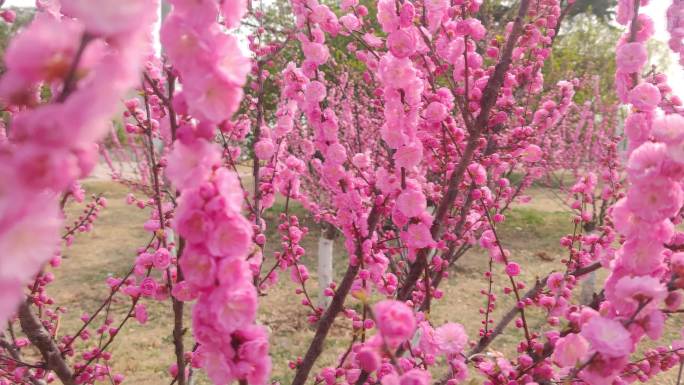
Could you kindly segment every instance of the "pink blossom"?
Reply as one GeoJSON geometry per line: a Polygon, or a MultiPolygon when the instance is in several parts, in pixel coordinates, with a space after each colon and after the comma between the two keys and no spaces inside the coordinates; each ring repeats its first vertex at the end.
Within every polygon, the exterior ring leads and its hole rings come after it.
{"type": "Polygon", "coordinates": [[[265,160],[269,159],[274,155],[275,147],[272,140],[267,138],[263,138],[257,142],[254,147],[254,152],[258,159],[265,160]]]}
{"type": "Polygon", "coordinates": [[[617,253],[618,259],[618,263],[628,271],[637,274],[649,274],[662,266],[664,248],[661,243],[651,239],[644,240],[636,239],[630,239],[624,243],[622,248],[617,253]]]}
{"type": "MultiPolygon", "coordinates": [[[[464,38],[459,36],[449,41],[438,41],[437,49],[437,53],[447,61],[452,64],[456,64],[458,63],[463,64],[463,54],[465,50],[465,45],[464,38]]],[[[453,75],[456,79],[456,70],[453,75]]],[[[459,73],[464,69],[460,69],[459,73]]]]}
{"type": "Polygon", "coordinates": [[[539,161],[542,157],[543,154],[541,148],[538,146],[533,144],[529,144],[523,151],[521,155],[522,155],[524,161],[533,163],[539,161]]]}
{"type": "Polygon", "coordinates": [[[216,146],[204,140],[196,140],[186,144],[180,141],[175,141],[172,152],[167,156],[168,164],[166,168],[166,175],[173,184],[187,188],[192,188],[197,187],[201,181],[207,179],[215,167],[220,165],[221,154],[216,146]]]}
{"type": "Polygon", "coordinates": [[[634,16],[634,0],[619,0],[618,5],[616,19],[620,24],[625,25],[631,21],[634,16]]]}
{"type": "Polygon", "coordinates": [[[430,373],[424,370],[418,369],[412,369],[402,374],[399,380],[399,385],[429,385],[431,378],[430,373]]]}
{"type": "Polygon", "coordinates": [[[633,277],[627,276],[620,279],[615,286],[614,291],[614,295],[609,295],[610,299],[619,311],[623,314],[629,315],[634,313],[641,305],[648,303],[648,308],[657,308],[660,304],[667,296],[667,290],[665,286],[659,279],[649,276],[641,276],[633,277]]]}
{"type": "MultiPolygon", "coordinates": [[[[57,20],[51,17],[39,14],[34,21],[11,41],[5,54],[5,60],[8,71],[21,79],[30,82],[41,80],[52,81],[63,78],[67,73],[78,49],[80,36],[83,32],[83,28],[79,23],[69,20],[57,20]]],[[[3,89],[5,89],[4,83],[9,82],[9,76],[2,76],[3,89]]]]}
{"type": "Polygon", "coordinates": [[[240,215],[233,214],[217,223],[213,231],[209,236],[207,242],[207,247],[213,255],[221,257],[240,257],[244,258],[247,254],[251,245],[252,232],[250,224],[240,215]]]}
{"type": "Polygon", "coordinates": [[[26,145],[18,148],[14,160],[14,167],[22,171],[18,176],[18,181],[26,187],[33,189],[38,189],[53,188],[57,190],[61,190],[67,188],[71,182],[80,175],[80,171],[77,157],[70,151],[60,148],[51,149],[46,147],[34,145],[26,145]]]}
{"type": "Polygon", "coordinates": [[[582,328],[581,336],[588,340],[592,349],[602,354],[607,357],[616,358],[629,355],[633,350],[633,342],[629,333],[620,322],[597,315],[591,318],[582,328]]]}
{"type": "Polygon", "coordinates": [[[218,194],[207,206],[210,209],[236,211],[240,211],[243,200],[243,193],[237,176],[232,172],[225,168],[220,168],[213,174],[213,187],[215,187],[218,194]],[[220,200],[220,207],[212,207],[212,204],[217,204],[216,200],[220,200]]]}
{"type": "Polygon", "coordinates": [[[636,181],[644,181],[646,184],[652,178],[657,177],[662,172],[661,167],[667,155],[665,145],[661,143],[646,142],[634,150],[630,155],[627,165],[627,171],[632,179],[636,181]]]}
{"type": "MultiPolygon", "coordinates": [[[[179,232],[190,242],[198,242],[204,240],[205,236],[213,230],[213,223],[211,219],[203,210],[190,208],[186,209],[187,205],[180,206],[175,219],[175,224],[179,232]]],[[[192,199],[190,196],[186,196],[181,199],[185,200],[192,199]]]]}
{"type": "Polygon", "coordinates": [[[332,143],[328,148],[326,152],[326,163],[329,163],[333,165],[339,165],[344,163],[347,159],[347,155],[345,147],[339,143],[332,143]]]}
{"type": "Polygon", "coordinates": [[[145,305],[139,303],[135,306],[134,313],[136,319],[140,324],[144,324],[147,322],[148,318],[148,313],[147,313],[145,305]]]}
{"type": "Polygon", "coordinates": [[[492,248],[496,246],[496,238],[492,230],[487,230],[483,231],[480,237],[479,243],[482,248],[488,249],[492,248]]]}
{"type": "Polygon", "coordinates": [[[406,58],[398,59],[392,55],[386,54],[380,60],[379,74],[383,82],[389,86],[399,89],[407,89],[411,84],[415,78],[415,70],[410,60],[406,58]]]}
{"type": "Polygon", "coordinates": [[[248,0],[221,0],[221,12],[224,18],[224,23],[228,28],[237,27],[241,18],[243,17],[247,10],[247,6],[248,0]]]}
{"type": "Polygon", "coordinates": [[[590,344],[581,334],[571,333],[566,336],[561,338],[556,341],[555,347],[552,358],[557,365],[561,367],[572,367],[584,361],[588,355],[590,344]]]}
{"type": "Polygon", "coordinates": [[[652,84],[644,82],[639,84],[630,91],[629,92],[629,101],[636,108],[643,111],[650,111],[656,108],[662,99],[661,94],[658,88],[652,84]]]}
{"type": "Polygon", "coordinates": [[[669,144],[676,144],[681,143],[684,139],[684,117],[676,113],[674,114],[669,114],[657,117],[653,121],[653,134],[656,140],[669,144]]]}
{"type": "Polygon", "coordinates": [[[395,174],[388,172],[385,168],[380,168],[377,172],[377,180],[378,186],[384,194],[394,193],[399,187],[400,185],[399,179],[394,175],[395,174]]]}
{"type": "MultiPolygon", "coordinates": [[[[211,66],[211,51],[210,46],[214,45],[215,34],[205,28],[199,28],[191,24],[189,18],[184,15],[182,9],[178,12],[172,12],[165,19],[160,32],[160,38],[166,53],[177,68],[182,69],[191,69],[197,65],[198,58],[208,66],[211,66]]],[[[201,12],[196,11],[193,7],[193,20],[210,20],[216,17],[216,13],[209,9],[209,11],[204,4],[200,6],[201,12]]],[[[177,95],[175,102],[175,107],[180,107],[178,97],[177,95]]],[[[183,104],[183,107],[187,108],[187,104],[183,104]]],[[[178,108],[182,111],[185,108],[178,108]]],[[[193,2],[192,7],[196,6],[193,2]]]]}
{"type": "Polygon", "coordinates": [[[210,344],[202,344],[197,353],[198,359],[201,363],[201,367],[205,370],[207,375],[214,384],[228,384],[234,381],[236,377],[233,372],[229,363],[229,358],[235,354],[229,346],[223,348],[228,352],[224,353],[218,346],[214,346],[210,344]]]}
{"type": "Polygon", "coordinates": [[[418,165],[421,161],[423,157],[423,145],[419,142],[414,142],[407,145],[398,148],[394,155],[395,163],[398,167],[402,167],[408,169],[412,168],[418,165]]]}
{"type": "Polygon", "coordinates": [[[238,346],[236,354],[233,358],[234,364],[234,372],[237,377],[246,380],[249,384],[256,385],[265,385],[269,379],[272,363],[268,351],[269,345],[267,332],[264,327],[256,325],[248,325],[233,332],[231,345],[238,346]]]}
{"type": "Polygon", "coordinates": [[[8,23],[13,23],[16,19],[16,14],[13,10],[7,9],[0,11],[0,17],[5,21],[8,23]]]}
{"type": "Polygon", "coordinates": [[[364,371],[368,373],[372,373],[380,367],[381,362],[379,354],[375,350],[368,347],[360,348],[359,351],[355,353],[354,358],[358,366],[364,371]]]}
{"type": "Polygon", "coordinates": [[[424,113],[425,119],[432,123],[438,123],[444,120],[447,116],[447,109],[444,104],[439,102],[433,101],[427,107],[424,113]]]}
{"type": "Polygon", "coordinates": [[[662,338],[665,327],[665,314],[661,311],[657,309],[652,309],[649,313],[642,317],[641,318],[638,323],[639,327],[641,327],[646,335],[652,340],[656,341],[662,338]]]}
{"type": "MultiPolygon", "coordinates": [[[[463,359],[455,358],[450,361],[452,377],[452,381],[446,382],[450,385],[455,385],[462,384],[469,376],[469,372],[467,363],[463,359]]],[[[534,385],[533,383],[529,383],[526,385],[534,385]]]]}
{"type": "Polygon", "coordinates": [[[292,265],[291,269],[290,270],[290,276],[292,281],[296,283],[304,283],[309,277],[308,269],[303,265],[292,265]]]}
{"type": "Polygon", "coordinates": [[[430,32],[435,31],[438,27],[440,23],[442,18],[446,12],[449,5],[449,0],[430,0],[425,2],[425,6],[428,12],[428,25],[430,32]]]}
{"type": "Polygon", "coordinates": [[[411,26],[415,17],[415,8],[412,3],[408,2],[404,2],[401,6],[399,13],[400,20],[399,23],[401,28],[407,28],[411,26]]]}
{"type": "Polygon", "coordinates": [[[364,169],[370,166],[371,162],[371,161],[368,155],[364,153],[356,153],[352,158],[352,164],[357,167],[361,169],[364,169]]]}
{"type": "Polygon", "coordinates": [[[0,220],[0,248],[3,256],[0,260],[0,282],[6,280],[14,282],[21,282],[28,279],[37,272],[40,267],[50,259],[58,248],[60,239],[58,233],[62,224],[58,207],[54,199],[44,196],[34,197],[31,207],[20,205],[4,208],[0,198],[0,209],[4,209],[0,220]]]}
{"type": "Polygon", "coordinates": [[[617,50],[616,59],[616,63],[618,70],[630,73],[639,72],[646,63],[648,59],[648,53],[644,44],[640,42],[634,42],[630,43],[626,43],[620,46],[617,50]]]}
{"type": "Polygon", "coordinates": [[[218,265],[216,268],[216,275],[220,285],[226,287],[243,285],[250,280],[252,275],[250,269],[249,264],[240,259],[235,259],[223,258],[218,261],[218,265]]]}
{"type": "Polygon", "coordinates": [[[478,163],[472,163],[467,167],[468,173],[475,184],[482,185],[486,184],[487,178],[486,169],[482,165],[478,163]]]}
{"type": "Polygon", "coordinates": [[[206,288],[213,285],[214,276],[216,263],[213,258],[207,255],[203,250],[192,247],[188,247],[184,251],[179,261],[181,267],[186,281],[190,283],[197,288],[206,288]]]}
{"type": "Polygon", "coordinates": [[[325,85],[323,83],[314,80],[308,83],[305,87],[304,95],[309,103],[317,103],[322,101],[325,99],[327,92],[325,85]]]}
{"type": "Polygon", "coordinates": [[[434,336],[434,340],[437,347],[441,352],[448,354],[456,354],[462,352],[466,346],[468,341],[468,338],[463,325],[456,323],[449,322],[435,329],[434,336]]]}
{"type": "Polygon", "coordinates": [[[346,14],[339,18],[339,21],[347,30],[352,31],[356,31],[360,29],[361,24],[360,22],[356,16],[352,14],[346,14]]]}
{"type": "Polygon", "coordinates": [[[611,215],[613,218],[616,230],[627,237],[647,239],[651,238],[666,244],[671,239],[674,234],[674,226],[670,220],[666,219],[661,222],[655,223],[649,223],[644,221],[638,216],[633,213],[628,207],[626,198],[622,198],[618,202],[614,204],[611,210],[611,215]]]}
{"type": "MultiPolygon", "coordinates": [[[[244,84],[251,69],[251,64],[248,58],[241,51],[239,42],[237,37],[232,35],[218,34],[213,37],[214,41],[208,58],[211,64],[215,65],[216,75],[218,80],[227,82],[232,85],[240,87],[244,84]]],[[[238,0],[239,3],[246,0],[238,0]]]]}
{"type": "Polygon", "coordinates": [[[439,349],[436,343],[435,338],[435,329],[427,322],[420,322],[418,325],[420,335],[420,339],[418,345],[424,353],[433,355],[439,353],[439,349]]]}
{"type": "Polygon", "coordinates": [[[163,270],[169,267],[171,259],[169,251],[165,248],[161,247],[154,254],[152,259],[154,267],[158,269],[163,270]]]}
{"type": "Polygon", "coordinates": [[[506,265],[505,270],[507,275],[512,276],[516,276],[520,274],[521,270],[520,266],[516,263],[514,262],[510,262],[506,265]]]}
{"type": "Polygon", "coordinates": [[[403,133],[400,127],[396,127],[392,126],[386,122],[380,129],[380,133],[383,140],[387,143],[390,148],[397,149],[403,146],[407,143],[408,139],[407,134],[403,133]]]}
{"type": "Polygon", "coordinates": [[[408,29],[400,29],[388,34],[387,43],[389,50],[395,57],[400,58],[408,57],[414,53],[416,48],[416,38],[412,30],[408,29]]]}
{"type": "Polygon", "coordinates": [[[323,44],[311,42],[303,42],[302,45],[302,49],[305,57],[313,63],[317,65],[325,64],[329,58],[330,54],[327,46],[323,44]]]}
{"type": "Polygon", "coordinates": [[[240,85],[226,79],[219,77],[217,73],[198,71],[187,74],[187,78],[185,79],[183,91],[188,99],[194,101],[189,106],[190,113],[200,119],[206,120],[213,123],[219,123],[230,118],[237,109],[239,101],[242,97],[242,89],[240,85]]]}
{"type": "Polygon", "coordinates": [[[180,301],[188,302],[194,300],[199,296],[199,292],[187,281],[181,281],[183,282],[178,282],[173,285],[172,292],[173,297],[180,301]]]}
{"type": "Polygon", "coordinates": [[[596,385],[612,385],[615,378],[627,364],[629,361],[629,357],[625,356],[615,358],[602,356],[598,356],[585,368],[579,372],[578,377],[587,384],[596,385]]]}
{"type": "Polygon", "coordinates": [[[667,153],[671,159],[679,164],[684,164],[684,140],[676,143],[667,143],[667,153]]]}
{"type": "Polygon", "coordinates": [[[396,11],[395,4],[393,0],[379,0],[377,3],[377,18],[384,32],[390,33],[396,30],[399,26],[400,21],[399,16],[396,11]]]}
{"type": "Polygon", "coordinates": [[[155,295],[158,288],[158,284],[157,283],[154,279],[150,277],[146,277],[140,284],[140,292],[145,296],[151,297],[155,295]]]}
{"type": "Polygon", "coordinates": [[[647,115],[644,113],[632,113],[626,118],[624,128],[626,136],[633,142],[640,143],[646,141],[648,138],[650,126],[649,127],[647,115]]]}
{"type": "Polygon", "coordinates": [[[172,15],[181,15],[184,20],[191,23],[195,27],[202,28],[216,20],[219,10],[219,5],[217,1],[213,0],[171,0],[174,11],[172,15]]]}
{"type": "Polygon", "coordinates": [[[256,291],[252,285],[248,283],[237,287],[228,286],[230,287],[221,286],[214,290],[206,296],[201,296],[196,306],[207,306],[215,318],[217,325],[225,332],[231,332],[252,322],[256,315],[257,304],[256,291]]]}
{"type": "Polygon", "coordinates": [[[388,373],[382,377],[380,381],[381,385],[399,385],[399,376],[393,371],[389,373],[388,373]]]}
{"type": "Polygon", "coordinates": [[[427,207],[427,204],[425,196],[421,191],[414,189],[408,189],[401,192],[396,200],[397,207],[402,213],[408,217],[416,217],[424,213],[427,207]]]}
{"type": "Polygon", "coordinates": [[[391,347],[395,347],[410,338],[413,334],[416,327],[416,323],[414,315],[411,309],[403,302],[392,300],[384,300],[377,303],[373,306],[373,311],[378,329],[387,344],[391,347]]]}
{"type": "Polygon", "coordinates": [[[123,35],[137,29],[139,25],[151,22],[151,19],[156,15],[155,2],[144,0],[102,1],[94,2],[87,0],[60,0],[62,12],[66,15],[74,17],[78,19],[84,23],[89,33],[102,36],[110,36],[123,35]]]}
{"type": "Polygon", "coordinates": [[[652,178],[647,181],[636,183],[629,189],[627,196],[627,205],[634,213],[648,222],[657,222],[674,216],[680,209],[684,200],[684,196],[680,184],[664,178],[652,178]]]}
{"type": "Polygon", "coordinates": [[[18,279],[5,277],[3,276],[0,280],[0,321],[5,322],[11,318],[16,311],[18,306],[23,299],[23,283],[18,279]]]}

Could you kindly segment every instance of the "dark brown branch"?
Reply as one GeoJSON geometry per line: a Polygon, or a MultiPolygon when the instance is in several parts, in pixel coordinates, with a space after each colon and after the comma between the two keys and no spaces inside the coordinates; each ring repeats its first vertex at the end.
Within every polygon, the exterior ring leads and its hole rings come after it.
{"type": "Polygon", "coordinates": [[[74,59],[68,72],[65,79],[62,91],[55,101],[58,103],[63,103],[66,99],[74,90],[76,86],[77,80],[77,70],[82,57],[86,47],[93,37],[85,33],[81,38],[79,46],[74,59]]]}
{"type": "MultiPolygon", "coordinates": [[[[350,290],[353,282],[360,268],[360,263],[349,265],[341,283],[337,288],[330,304],[321,318],[319,322],[318,327],[301,364],[298,367],[292,385],[303,385],[306,381],[311,370],[315,362],[323,350],[323,344],[332,325],[337,315],[343,310],[346,297],[350,290]]],[[[355,249],[357,257],[361,258],[362,254],[362,244],[367,238],[371,236],[380,219],[380,210],[373,206],[368,218],[368,233],[365,237],[359,236],[356,242],[355,249]]]]}
{"type": "Polygon", "coordinates": [[[76,385],[75,379],[70,367],[62,356],[60,351],[56,343],[37,317],[32,311],[27,302],[22,302],[19,309],[18,314],[21,327],[24,332],[33,345],[39,350],[46,364],[47,370],[53,370],[64,385],[76,385]]]}
{"type": "MultiPolygon", "coordinates": [[[[515,317],[519,310],[518,310],[517,306],[513,306],[503,317],[489,336],[482,337],[478,343],[466,356],[469,357],[480,353],[497,337],[505,330],[508,325],[515,317]]],[[[521,299],[532,298],[539,294],[542,289],[546,286],[549,276],[547,276],[536,283],[535,286],[528,290],[521,299]]],[[[597,270],[602,266],[597,262],[569,273],[571,275],[578,277],[585,275],[597,270]]]]}
{"type": "MultiPolygon", "coordinates": [[[[466,148],[457,167],[450,178],[447,191],[436,210],[431,233],[434,240],[442,235],[444,221],[458,194],[460,184],[479,144],[479,139],[488,124],[490,113],[496,102],[506,74],[511,64],[511,59],[514,47],[522,31],[522,24],[529,6],[529,0],[522,0],[516,19],[510,34],[500,61],[496,65],[494,73],[487,83],[483,93],[480,112],[471,128],[469,127],[470,135],[466,148]]],[[[397,296],[398,300],[407,300],[410,296],[416,282],[421,275],[427,261],[428,249],[421,249],[418,254],[416,261],[412,266],[397,296]]]]}

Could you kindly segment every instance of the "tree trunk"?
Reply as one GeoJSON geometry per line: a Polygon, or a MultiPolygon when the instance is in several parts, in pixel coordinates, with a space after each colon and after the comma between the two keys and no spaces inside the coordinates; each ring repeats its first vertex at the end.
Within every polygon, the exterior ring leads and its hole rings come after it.
{"type": "MultiPolygon", "coordinates": [[[[581,287],[580,298],[583,303],[591,303],[592,300],[596,291],[596,286],[597,276],[595,271],[587,275],[580,283],[581,287]]],[[[592,230],[589,231],[589,234],[594,234],[595,232],[592,226],[592,230]]]]}
{"type": "Polygon", "coordinates": [[[332,298],[325,296],[324,292],[326,288],[328,288],[333,279],[333,260],[334,240],[337,236],[337,232],[334,226],[327,223],[324,223],[321,230],[321,234],[319,238],[318,253],[318,280],[319,286],[318,305],[324,309],[328,307],[332,298]]]}

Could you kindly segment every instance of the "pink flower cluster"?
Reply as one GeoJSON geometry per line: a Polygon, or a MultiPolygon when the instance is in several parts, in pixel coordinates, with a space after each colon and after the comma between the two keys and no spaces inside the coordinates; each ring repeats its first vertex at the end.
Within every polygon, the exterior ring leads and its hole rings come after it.
{"type": "Polygon", "coordinates": [[[348,383],[355,383],[362,379],[372,382],[377,380],[384,385],[429,385],[431,378],[430,372],[417,365],[414,359],[419,357],[429,365],[434,364],[439,356],[443,356],[460,379],[467,378],[467,368],[461,354],[468,343],[468,338],[462,325],[455,323],[447,323],[434,329],[426,320],[418,321],[423,315],[414,313],[412,309],[404,303],[396,300],[383,300],[372,306],[372,319],[365,320],[369,329],[375,326],[379,332],[366,342],[353,344],[351,351],[351,359],[342,369],[324,368],[319,378],[328,385],[336,384],[336,378],[341,377],[348,383]],[[394,357],[395,350],[409,345],[416,331],[420,336],[418,343],[410,348],[415,358],[394,357]]]}
{"type": "Polygon", "coordinates": [[[180,74],[184,85],[182,92],[176,95],[177,103],[184,101],[189,114],[200,120],[205,124],[222,122],[231,116],[242,97],[242,86],[251,67],[249,61],[240,51],[236,36],[224,33],[221,25],[216,21],[220,10],[224,26],[231,29],[237,25],[245,10],[246,1],[224,1],[221,6],[217,1],[192,1],[178,0],[172,2],[173,10],[164,21],[161,33],[161,40],[167,55],[180,74]]]}
{"type": "Polygon", "coordinates": [[[669,47],[675,52],[679,54],[680,58],[679,59],[680,65],[684,66],[684,1],[678,0],[673,0],[671,5],[667,8],[667,29],[670,35],[670,39],[668,42],[669,47]]]}
{"type": "Polygon", "coordinates": [[[115,113],[121,97],[136,83],[145,55],[150,48],[148,34],[154,19],[155,2],[142,0],[106,1],[97,4],[75,0],[63,0],[61,13],[39,12],[31,24],[12,40],[5,54],[6,72],[0,81],[0,98],[13,117],[7,141],[0,142],[0,245],[3,251],[0,262],[0,325],[11,316],[22,297],[22,287],[58,250],[62,218],[57,201],[59,194],[66,191],[76,180],[89,174],[98,159],[97,141],[103,137],[109,127],[109,120],[115,113]]]}
{"type": "MultiPolygon", "coordinates": [[[[612,383],[619,375],[623,382],[638,378],[634,371],[626,370],[630,355],[639,341],[645,336],[657,341],[663,333],[665,316],[661,309],[674,301],[670,297],[667,284],[673,276],[666,260],[677,257],[664,247],[672,241],[675,234],[673,221],[678,217],[684,201],[681,181],[684,176],[684,159],[677,157],[677,150],[684,141],[684,118],[678,115],[669,115],[659,109],[663,97],[658,86],[649,81],[640,82],[640,73],[648,59],[645,42],[653,34],[652,21],[642,14],[634,14],[634,2],[622,0],[618,9],[618,20],[624,23],[639,23],[635,33],[629,32],[620,42],[617,49],[617,70],[618,90],[623,100],[632,104],[633,108],[625,123],[625,132],[629,143],[626,169],[630,184],[626,195],[612,207],[612,216],[616,229],[625,239],[618,252],[606,254],[601,261],[611,272],[605,283],[605,300],[598,310],[584,307],[575,320],[582,331],[560,338],[555,344],[554,361],[561,367],[572,368],[579,364],[579,370],[568,371],[589,384],[612,383]]],[[[637,370],[645,379],[652,375],[651,371],[637,370]]]]}
{"type": "MultiPolygon", "coordinates": [[[[195,368],[203,368],[213,383],[267,383],[271,367],[267,329],[257,324],[257,302],[286,271],[295,287],[293,299],[306,308],[304,318],[317,329],[305,354],[288,362],[296,373],[292,385],[306,385],[332,330],[344,321],[352,332],[337,361],[316,373],[316,384],[429,385],[440,364],[449,370],[439,383],[463,385],[475,369],[485,385],[531,385],[554,383],[623,384],[646,380],[680,362],[684,338],[645,352],[643,359],[631,361],[640,341],[661,338],[666,318],[681,310],[684,273],[684,234],[675,232],[684,203],[684,117],[662,73],[639,79],[648,58],[645,42],[653,32],[653,21],[635,11],[648,0],[620,0],[617,21],[637,23],[616,49],[619,100],[633,105],[623,129],[629,141],[624,168],[619,163],[618,104],[603,105],[597,79],[571,79],[547,85],[541,72],[572,1],[520,0],[519,17],[507,25],[485,25],[477,19],[482,0],[342,0],[336,9],[316,0],[290,0],[295,19],[294,30],[271,29],[256,6],[246,24],[257,23],[247,39],[253,60],[243,55],[231,31],[246,13],[248,0],[169,0],[173,8],[161,27],[164,56],[147,60],[139,96],[125,101],[123,130],[113,130],[107,147],[98,149],[117,181],[132,189],[125,202],[150,213],[142,227],[152,236],[125,277],[107,279],[109,297],[96,312],[82,315],[83,326],[74,335],[57,333],[63,311],[45,291],[54,276],[48,271],[36,275],[29,298],[40,311],[40,321],[73,375],[16,360],[0,332],[0,384],[69,377],[78,383],[123,382],[122,375],[112,375],[110,344],[130,319],[149,324],[159,317],[147,311],[146,301],[168,301],[176,317],[173,334],[176,361],[168,370],[175,383],[190,383],[195,368]],[[565,188],[575,230],[559,241],[566,254],[560,268],[532,284],[531,269],[498,237],[513,204],[530,200],[520,194],[543,176],[552,181],[564,170],[574,174],[575,183],[565,188]],[[482,276],[482,324],[472,341],[460,323],[435,324],[430,314],[445,293],[439,285],[458,272],[451,269],[465,253],[480,246],[489,262],[482,276]],[[303,207],[313,219],[342,234],[348,258],[342,278],[321,288],[330,304],[315,306],[309,292],[312,279],[304,246],[310,234],[305,218],[295,215],[303,207]],[[576,293],[586,275],[601,268],[609,271],[605,289],[578,303],[576,293]],[[514,356],[485,353],[510,324],[521,331],[514,356]],[[183,303],[193,301],[192,326],[195,348],[184,347],[183,303]],[[301,49],[301,62],[282,63],[278,50],[295,41],[301,49]],[[120,300],[119,292],[129,297],[129,309],[117,323],[108,306],[120,300]],[[280,87],[276,110],[268,111],[270,86],[280,87]],[[248,184],[239,171],[247,153],[252,169],[248,184]],[[279,218],[276,231],[266,232],[267,218],[279,218]],[[503,317],[495,309],[508,300],[512,307],[503,317]],[[628,176],[631,188],[623,195],[622,173],[628,176]],[[529,319],[542,315],[547,322],[540,328],[529,319]],[[122,158],[134,164],[132,172],[117,164],[122,158]],[[341,35],[347,45],[341,51],[335,39],[341,35]],[[583,106],[575,102],[594,88],[583,106]]],[[[0,92],[14,118],[10,127],[0,127],[0,156],[9,166],[0,165],[0,182],[19,177],[19,191],[32,199],[32,215],[0,220],[0,248],[29,258],[0,258],[0,292],[22,297],[21,285],[4,279],[5,271],[36,270],[34,253],[54,254],[44,228],[59,226],[37,214],[58,218],[55,193],[68,190],[78,201],[83,193],[72,181],[91,166],[103,128],[81,129],[95,123],[91,109],[109,110],[110,94],[131,79],[113,76],[111,87],[79,98],[85,112],[76,111],[70,100],[102,81],[99,67],[111,50],[128,50],[121,43],[144,19],[129,17],[148,5],[130,0],[96,9],[85,0],[64,0],[64,17],[51,1],[41,2],[45,12],[35,22],[44,29],[29,27],[8,50],[10,77],[0,80],[0,92]],[[36,96],[41,95],[56,95],[51,104],[36,96]],[[50,205],[38,212],[42,196],[50,205]],[[41,242],[29,249],[37,231],[41,242]]],[[[98,200],[62,235],[68,245],[75,231],[88,231],[104,201],[98,200]]],[[[22,197],[0,183],[0,214],[13,213],[22,197]]],[[[12,342],[20,351],[31,343],[19,337],[12,342]]]]}
{"type": "Polygon", "coordinates": [[[173,226],[187,243],[179,258],[179,266],[185,280],[175,283],[172,294],[180,301],[198,300],[193,309],[193,335],[200,345],[193,357],[192,366],[204,368],[214,384],[227,384],[239,379],[254,385],[264,385],[268,379],[272,363],[268,354],[268,335],[264,328],[255,324],[257,305],[257,292],[252,281],[253,273],[247,260],[251,253],[253,232],[251,224],[241,215],[243,194],[235,174],[222,166],[220,150],[212,141],[216,124],[229,120],[235,111],[242,96],[242,87],[250,67],[249,62],[239,50],[235,36],[225,33],[217,21],[220,14],[226,27],[236,26],[245,10],[245,1],[224,1],[220,8],[218,3],[213,1],[198,2],[177,0],[172,2],[174,7],[162,26],[162,41],[170,59],[179,73],[184,89],[173,97],[187,107],[175,110],[182,116],[172,151],[167,158],[166,175],[180,193],[173,226]]]}

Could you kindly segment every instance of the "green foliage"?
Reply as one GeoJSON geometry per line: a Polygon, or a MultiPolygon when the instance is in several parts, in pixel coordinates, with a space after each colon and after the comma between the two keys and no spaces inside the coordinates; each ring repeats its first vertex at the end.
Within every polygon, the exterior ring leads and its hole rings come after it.
{"type": "Polygon", "coordinates": [[[595,16],[598,19],[603,22],[608,22],[614,15],[614,9],[617,3],[617,0],[577,0],[570,10],[568,16],[573,18],[578,15],[583,15],[587,14],[595,16]]]}
{"type": "Polygon", "coordinates": [[[506,218],[508,226],[520,227],[524,228],[529,227],[537,227],[545,225],[545,219],[543,213],[537,210],[529,208],[523,207],[515,208],[510,210],[506,218]]]}
{"type": "MultiPolygon", "coordinates": [[[[590,16],[603,23],[607,23],[613,18],[617,0],[576,0],[570,9],[566,17],[573,20],[576,16],[590,16]]],[[[495,24],[504,24],[513,19],[518,8],[519,1],[507,0],[491,0],[484,1],[480,11],[479,18],[484,19],[484,24],[487,26],[495,24]]],[[[563,9],[565,9],[568,0],[561,0],[563,9]]]]}
{"type": "MultiPolygon", "coordinates": [[[[582,14],[566,21],[555,42],[551,56],[545,63],[543,71],[546,87],[552,87],[560,80],[575,78],[583,78],[594,75],[600,78],[600,92],[604,101],[608,102],[615,99],[615,88],[614,84],[615,64],[614,54],[616,44],[621,34],[621,30],[603,22],[596,16],[589,14],[582,14]]],[[[580,103],[593,97],[593,89],[582,89],[577,91],[576,100],[580,103]]]]}
{"type": "Polygon", "coordinates": [[[120,143],[125,145],[127,142],[127,136],[125,131],[125,127],[121,119],[116,119],[112,121],[116,134],[117,137],[120,143]]]}
{"type": "Polygon", "coordinates": [[[645,70],[650,71],[653,67],[657,72],[666,73],[672,62],[670,54],[670,50],[666,43],[652,39],[646,42],[649,58],[649,62],[645,70]]]}

